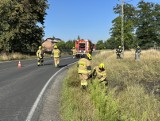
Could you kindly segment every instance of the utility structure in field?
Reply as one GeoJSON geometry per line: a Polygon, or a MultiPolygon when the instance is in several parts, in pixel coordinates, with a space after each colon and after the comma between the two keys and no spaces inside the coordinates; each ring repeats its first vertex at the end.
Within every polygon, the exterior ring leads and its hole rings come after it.
{"type": "Polygon", "coordinates": [[[121,38],[122,52],[122,57],[124,57],[124,0],[121,0],[121,38]]]}

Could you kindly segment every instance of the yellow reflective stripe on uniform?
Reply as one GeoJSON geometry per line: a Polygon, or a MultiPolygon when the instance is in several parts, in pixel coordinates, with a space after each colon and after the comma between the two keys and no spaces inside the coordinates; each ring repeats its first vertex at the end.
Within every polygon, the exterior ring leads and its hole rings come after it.
{"type": "Polygon", "coordinates": [[[106,76],[106,73],[97,71],[97,74],[102,76],[106,76]]]}
{"type": "Polygon", "coordinates": [[[83,81],[82,80],[81,85],[86,86],[88,85],[87,81],[83,81]]]}
{"type": "Polygon", "coordinates": [[[87,74],[88,72],[89,71],[85,70],[78,69],[78,73],[87,74]]]}
{"type": "Polygon", "coordinates": [[[80,65],[78,66],[86,66],[85,62],[80,61],[78,64],[80,65]]]}

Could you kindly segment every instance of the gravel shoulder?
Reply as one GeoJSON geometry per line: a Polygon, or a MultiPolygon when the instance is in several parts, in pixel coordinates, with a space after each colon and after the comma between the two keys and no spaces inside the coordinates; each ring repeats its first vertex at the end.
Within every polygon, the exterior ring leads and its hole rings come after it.
{"type": "Polygon", "coordinates": [[[67,69],[66,69],[61,72],[61,73],[57,75],[53,82],[49,87],[46,92],[43,98],[43,99],[42,103],[43,102],[41,110],[39,116],[39,120],[37,121],[60,121],[60,96],[62,85],[62,83],[67,72],[67,69]]]}

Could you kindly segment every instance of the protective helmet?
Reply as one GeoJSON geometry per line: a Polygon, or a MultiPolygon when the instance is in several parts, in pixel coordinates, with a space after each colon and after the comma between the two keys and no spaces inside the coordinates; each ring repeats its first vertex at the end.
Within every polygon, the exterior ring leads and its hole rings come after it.
{"type": "Polygon", "coordinates": [[[93,59],[92,58],[91,54],[87,53],[87,55],[86,55],[89,60],[93,59]]]}
{"type": "Polygon", "coordinates": [[[137,48],[140,48],[140,46],[137,46],[137,48]]]}
{"type": "Polygon", "coordinates": [[[121,48],[121,46],[118,47],[121,48]]]}
{"type": "Polygon", "coordinates": [[[54,45],[54,49],[57,49],[57,45],[54,45]]]}
{"type": "Polygon", "coordinates": [[[104,63],[100,63],[99,66],[100,70],[101,69],[103,68],[104,70],[104,63]]]}
{"type": "Polygon", "coordinates": [[[42,46],[39,46],[39,49],[42,49],[42,46]]]}

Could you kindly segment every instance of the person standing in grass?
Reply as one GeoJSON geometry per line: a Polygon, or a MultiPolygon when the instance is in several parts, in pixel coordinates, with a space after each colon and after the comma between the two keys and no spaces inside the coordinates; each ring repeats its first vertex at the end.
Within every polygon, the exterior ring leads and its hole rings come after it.
{"type": "Polygon", "coordinates": [[[61,53],[57,46],[58,45],[54,45],[54,48],[52,52],[54,59],[55,67],[59,67],[60,59],[61,53]]]}
{"type": "Polygon", "coordinates": [[[77,50],[76,52],[76,50],[74,46],[71,50],[72,52],[73,58],[75,58],[77,50]]]}
{"type": "Polygon", "coordinates": [[[42,46],[39,46],[39,48],[36,53],[37,59],[38,60],[37,64],[38,66],[43,65],[43,63],[44,59],[43,61],[44,53],[42,49],[42,46]]]}
{"type": "Polygon", "coordinates": [[[122,47],[120,45],[116,50],[117,59],[122,59],[122,47]]]}
{"type": "Polygon", "coordinates": [[[99,81],[99,83],[101,83],[103,87],[106,87],[108,84],[106,73],[105,66],[104,68],[104,63],[100,63],[99,66],[94,67],[92,75],[98,79],[99,81]]]}
{"type": "Polygon", "coordinates": [[[141,49],[140,46],[137,46],[136,50],[135,51],[135,60],[140,60],[141,49]]]}
{"type": "Polygon", "coordinates": [[[80,77],[81,85],[82,89],[86,89],[88,85],[88,82],[87,82],[90,77],[91,73],[91,61],[90,61],[92,58],[90,54],[89,53],[85,55],[82,55],[80,60],[79,60],[77,65],[78,69],[79,79],[80,77]]]}

